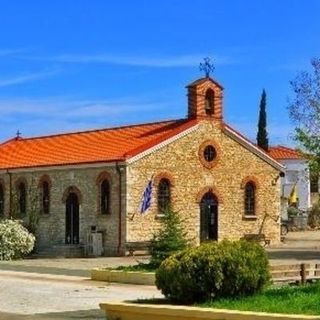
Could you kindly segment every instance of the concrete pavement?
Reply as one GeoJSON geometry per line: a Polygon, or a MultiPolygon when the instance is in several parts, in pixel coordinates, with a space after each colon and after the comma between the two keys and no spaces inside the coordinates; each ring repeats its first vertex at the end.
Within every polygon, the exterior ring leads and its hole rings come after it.
{"type": "MultiPolygon", "coordinates": [[[[77,319],[100,320],[105,319],[104,315],[98,308],[99,302],[115,300],[134,300],[140,298],[156,298],[161,296],[155,287],[130,285],[113,284],[91,281],[89,277],[91,269],[99,267],[115,267],[121,265],[128,265],[140,262],[147,261],[147,257],[119,257],[111,258],[101,257],[103,258],[77,259],[29,259],[8,262],[0,261],[0,320],[24,320],[39,319],[46,320],[77,319]]],[[[276,248],[266,248],[272,265],[320,261],[320,231],[313,232],[295,232],[289,233],[283,244],[276,248]]]]}
{"type": "Polygon", "coordinates": [[[83,277],[76,277],[56,275],[49,275],[17,272],[13,271],[0,271],[0,319],[105,319],[104,314],[99,309],[99,303],[106,301],[119,300],[132,300],[150,298],[159,298],[161,295],[154,286],[142,286],[115,284],[110,284],[103,282],[91,281],[83,277]]]}

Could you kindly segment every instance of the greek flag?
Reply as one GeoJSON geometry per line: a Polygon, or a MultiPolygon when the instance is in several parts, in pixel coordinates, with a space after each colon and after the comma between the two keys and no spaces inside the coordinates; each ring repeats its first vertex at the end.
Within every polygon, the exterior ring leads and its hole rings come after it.
{"type": "Polygon", "coordinates": [[[146,188],[144,192],[142,201],[140,213],[143,214],[146,212],[151,205],[152,191],[152,178],[148,183],[146,188]]]}

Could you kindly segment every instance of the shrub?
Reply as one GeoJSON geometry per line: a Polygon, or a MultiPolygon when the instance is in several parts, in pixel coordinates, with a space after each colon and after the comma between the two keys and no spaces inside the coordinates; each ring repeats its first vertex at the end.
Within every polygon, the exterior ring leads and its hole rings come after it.
{"type": "Polygon", "coordinates": [[[0,220],[0,260],[10,260],[20,258],[27,254],[31,252],[34,246],[35,241],[35,237],[25,228],[17,221],[8,219],[0,220]]]}
{"type": "Polygon", "coordinates": [[[320,202],[316,203],[312,206],[311,210],[308,215],[308,225],[313,228],[316,228],[320,227],[320,202]]]}
{"type": "Polygon", "coordinates": [[[187,249],[168,258],[162,263],[156,273],[156,285],[167,298],[175,302],[188,304],[203,301],[214,298],[229,297],[236,297],[255,294],[261,291],[268,282],[270,278],[268,259],[264,249],[259,244],[245,241],[225,241],[219,243],[215,242],[204,244],[196,248],[187,249]]]}
{"type": "Polygon", "coordinates": [[[288,218],[289,217],[294,217],[298,215],[299,214],[299,210],[295,207],[293,206],[289,206],[287,209],[288,218]]]}
{"type": "Polygon", "coordinates": [[[186,238],[186,233],[184,230],[181,219],[178,213],[168,208],[164,213],[163,217],[161,217],[161,226],[157,233],[154,234],[149,248],[151,256],[150,265],[155,268],[159,267],[163,260],[175,253],[186,248],[188,244],[186,238]]]}

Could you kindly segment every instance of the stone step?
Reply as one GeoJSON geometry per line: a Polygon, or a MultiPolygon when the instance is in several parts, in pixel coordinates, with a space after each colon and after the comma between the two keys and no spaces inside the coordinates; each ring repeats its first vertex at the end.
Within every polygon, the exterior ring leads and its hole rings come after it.
{"type": "Polygon", "coordinates": [[[47,258],[48,257],[63,257],[70,258],[83,257],[84,255],[84,246],[82,245],[55,245],[51,247],[39,248],[38,247],[37,253],[34,255],[37,257],[47,258]]]}

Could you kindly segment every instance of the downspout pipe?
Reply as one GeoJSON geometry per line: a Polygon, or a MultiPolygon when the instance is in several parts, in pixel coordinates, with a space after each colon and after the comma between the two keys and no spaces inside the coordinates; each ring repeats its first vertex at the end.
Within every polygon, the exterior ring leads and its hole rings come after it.
{"type": "Polygon", "coordinates": [[[116,162],[116,169],[118,174],[119,182],[118,184],[119,186],[118,192],[119,196],[119,207],[118,226],[118,243],[117,252],[119,256],[121,255],[122,239],[122,195],[121,197],[122,189],[122,174],[124,167],[122,166],[120,166],[119,162],[116,162]]]}

